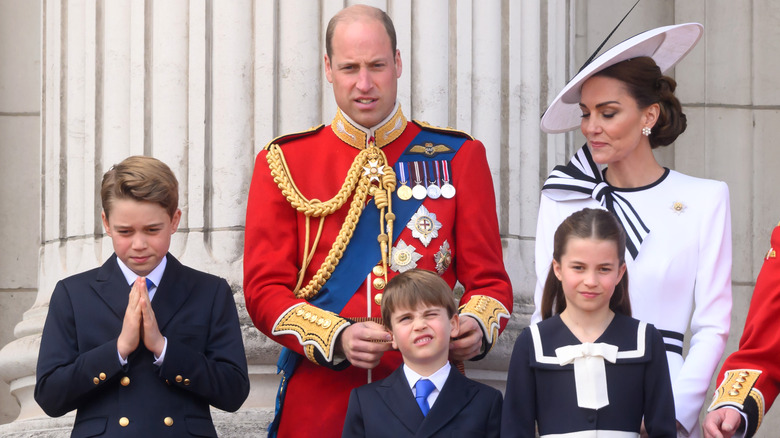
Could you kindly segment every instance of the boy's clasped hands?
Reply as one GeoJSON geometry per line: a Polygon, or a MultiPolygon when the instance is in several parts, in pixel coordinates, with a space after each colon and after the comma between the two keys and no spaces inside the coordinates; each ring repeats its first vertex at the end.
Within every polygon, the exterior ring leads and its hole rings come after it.
{"type": "Polygon", "coordinates": [[[129,355],[136,350],[143,339],[143,345],[154,354],[156,359],[161,356],[165,345],[165,339],[160,331],[152,308],[145,277],[138,277],[135,281],[129,295],[128,303],[123,320],[122,329],[117,341],[117,351],[125,361],[129,355]]]}

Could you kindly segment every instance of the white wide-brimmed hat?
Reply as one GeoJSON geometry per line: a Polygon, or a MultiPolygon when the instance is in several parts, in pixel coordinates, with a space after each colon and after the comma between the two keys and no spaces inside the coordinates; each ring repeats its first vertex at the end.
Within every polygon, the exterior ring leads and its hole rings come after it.
{"type": "Polygon", "coordinates": [[[541,128],[544,132],[551,133],[565,132],[580,126],[581,112],[579,106],[581,87],[586,80],[596,73],[608,67],[628,59],[647,56],[653,58],[663,74],[676,64],[689,53],[699,40],[703,32],[703,26],[697,22],[680,24],[656,28],[634,36],[618,44],[605,52],[588,64],[566,85],[549,106],[543,115],[541,121],[541,128]]]}

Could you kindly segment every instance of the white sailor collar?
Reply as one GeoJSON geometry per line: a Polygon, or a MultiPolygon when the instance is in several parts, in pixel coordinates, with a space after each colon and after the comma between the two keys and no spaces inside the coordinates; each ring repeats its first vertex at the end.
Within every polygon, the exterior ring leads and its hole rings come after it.
{"type": "MultiPolygon", "coordinates": [[[[614,318],[605,331],[595,342],[618,346],[616,363],[639,363],[651,360],[651,352],[648,346],[648,324],[620,314],[615,314],[614,318]]],[[[572,365],[561,366],[555,350],[562,346],[582,344],[571,332],[558,315],[549,319],[529,326],[534,349],[531,359],[531,367],[550,369],[565,370],[571,369],[572,365]]]]}

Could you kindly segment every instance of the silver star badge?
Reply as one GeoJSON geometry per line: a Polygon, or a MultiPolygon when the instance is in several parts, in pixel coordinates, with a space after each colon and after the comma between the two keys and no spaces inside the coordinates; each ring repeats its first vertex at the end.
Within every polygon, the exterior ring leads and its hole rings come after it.
{"type": "Polygon", "coordinates": [[[449,243],[445,240],[443,244],[440,247],[439,251],[434,255],[434,259],[436,263],[436,269],[439,275],[443,275],[446,271],[450,265],[452,261],[452,254],[449,243]]]}
{"type": "Polygon", "coordinates": [[[417,253],[415,247],[407,244],[401,239],[393,249],[391,259],[391,265],[390,267],[393,271],[402,273],[417,267],[417,263],[423,256],[417,253]]]}
{"type": "Polygon", "coordinates": [[[436,220],[436,214],[428,211],[422,204],[417,211],[412,217],[407,226],[412,232],[413,236],[421,241],[426,248],[429,245],[432,239],[438,237],[438,231],[443,226],[440,222],[436,220]]]}
{"type": "Polygon", "coordinates": [[[364,176],[368,176],[372,182],[375,181],[379,181],[379,175],[384,175],[384,171],[382,166],[380,166],[378,160],[368,160],[368,167],[364,166],[364,176]]]}

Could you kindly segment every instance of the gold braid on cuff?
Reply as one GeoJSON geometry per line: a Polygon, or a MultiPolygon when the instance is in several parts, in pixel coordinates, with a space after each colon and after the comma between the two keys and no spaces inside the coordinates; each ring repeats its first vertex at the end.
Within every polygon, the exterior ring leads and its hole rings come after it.
{"type": "Polygon", "coordinates": [[[303,346],[306,357],[314,363],[318,363],[315,356],[315,348],[329,363],[333,361],[335,347],[335,341],[339,333],[349,325],[348,321],[334,313],[316,307],[307,303],[301,303],[290,308],[280,316],[273,328],[272,335],[290,334],[295,335],[303,346]]]}
{"type": "Polygon", "coordinates": [[[757,430],[763,420],[765,405],[763,396],[759,390],[753,387],[763,371],[748,369],[739,369],[725,371],[725,376],[721,384],[716,390],[711,404],[708,409],[708,412],[724,406],[732,406],[744,412],[746,405],[755,403],[757,412],[757,420],[754,430],[757,430]]]}
{"type": "Polygon", "coordinates": [[[470,298],[468,302],[459,308],[459,316],[468,315],[474,317],[479,323],[487,340],[487,352],[491,349],[498,336],[501,318],[509,318],[510,314],[502,303],[494,298],[483,295],[475,295],[470,298]]]}

